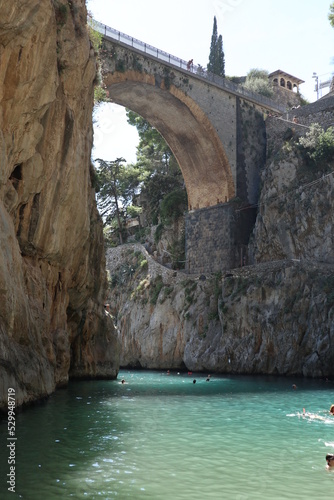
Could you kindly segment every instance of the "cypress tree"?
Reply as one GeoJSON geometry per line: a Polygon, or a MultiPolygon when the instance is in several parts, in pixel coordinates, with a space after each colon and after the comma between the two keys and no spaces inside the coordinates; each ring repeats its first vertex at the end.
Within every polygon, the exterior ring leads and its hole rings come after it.
{"type": "Polygon", "coordinates": [[[210,52],[209,57],[209,62],[207,66],[207,71],[216,74],[220,76],[225,76],[225,61],[223,47],[222,34],[218,38],[217,20],[215,15],[214,17],[213,30],[211,40],[210,52]]]}
{"type": "Polygon", "coordinates": [[[224,77],[225,75],[225,59],[224,55],[223,46],[222,35],[219,35],[218,40],[218,46],[217,50],[218,54],[218,63],[217,74],[224,77]]]}
{"type": "Polygon", "coordinates": [[[207,70],[210,72],[214,73],[215,65],[217,43],[218,43],[217,23],[216,16],[214,16],[213,30],[211,40],[210,52],[209,57],[209,62],[207,66],[207,70]]]}

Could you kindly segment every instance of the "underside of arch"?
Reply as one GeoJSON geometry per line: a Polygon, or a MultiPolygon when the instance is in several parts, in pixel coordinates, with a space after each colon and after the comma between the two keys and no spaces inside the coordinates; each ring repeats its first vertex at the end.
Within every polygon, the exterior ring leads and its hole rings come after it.
{"type": "Polygon", "coordinates": [[[113,102],[129,108],[139,114],[155,127],[164,138],[172,151],[178,162],[184,178],[188,196],[189,209],[203,208],[225,202],[235,196],[235,189],[231,169],[223,146],[215,130],[207,116],[193,100],[183,92],[172,85],[167,90],[163,83],[156,86],[154,76],[140,73],[133,70],[129,70],[125,72],[115,72],[104,75],[104,83],[113,102]]]}

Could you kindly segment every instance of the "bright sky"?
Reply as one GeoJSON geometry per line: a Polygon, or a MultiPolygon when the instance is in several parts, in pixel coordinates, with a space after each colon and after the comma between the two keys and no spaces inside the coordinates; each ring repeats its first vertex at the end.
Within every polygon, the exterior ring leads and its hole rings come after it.
{"type": "MultiPolygon", "coordinates": [[[[331,0],[161,0],[87,0],[87,7],[95,19],[122,32],[185,60],[194,59],[194,63],[206,67],[208,61],[214,15],[217,19],[218,33],[222,35],[225,58],[225,71],[228,76],[245,76],[251,68],[265,69],[270,72],[280,69],[304,80],[300,88],[301,94],[312,103],[316,98],[315,81],[312,77],[314,71],[318,74],[320,83],[328,80],[334,72],[333,58],[334,54],[334,29],[329,25],[328,14],[331,0]]],[[[93,158],[100,157],[106,160],[112,160],[122,156],[130,163],[136,160],[135,150],[138,140],[136,129],[126,123],[124,108],[114,105],[104,104],[95,112],[94,143],[93,158]]],[[[329,90],[323,90],[323,95],[329,90]]]]}

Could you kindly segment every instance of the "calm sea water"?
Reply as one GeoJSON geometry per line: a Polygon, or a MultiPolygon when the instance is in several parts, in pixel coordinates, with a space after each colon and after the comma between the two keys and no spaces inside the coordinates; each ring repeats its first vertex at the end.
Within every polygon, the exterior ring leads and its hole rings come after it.
{"type": "Polygon", "coordinates": [[[213,376],[208,383],[204,374],[188,374],[122,371],[118,381],[71,382],[67,389],[60,390],[45,402],[27,409],[16,417],[16,494],[8,493],[6,483],[8,470],[7,421],[0,423],[0,499],[21,498],[30,500],[68,498],[81,499],[186,500],[309,499],[320,500],[334,497],[334,471],[326,470],[325,454],[334,451],[334,418],[327,415],[330,404],[334,403],[334,383],[328,382],[267,377],[213,376]],[[320,418],[302,418],[302,408],[320,418]],[[297,390],[292,389],[293,382],[297,384],[297,390]],[[126,385],[119,383],[125,377],[126,385]]]}

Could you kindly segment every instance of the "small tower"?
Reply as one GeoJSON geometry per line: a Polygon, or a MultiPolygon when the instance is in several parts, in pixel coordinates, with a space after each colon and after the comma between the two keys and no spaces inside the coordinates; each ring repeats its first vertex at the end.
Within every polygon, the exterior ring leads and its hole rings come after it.
{"type": "Polygon", "coordinates": [[[295,106],[300,104],[299,85],[305,82],[304,81],[292,75],[281,70],[276,70],[268,75],[269,81],[271,82],[273,90],[275,94],[274,99],[279,102],[289,107],[295,106]]]}

